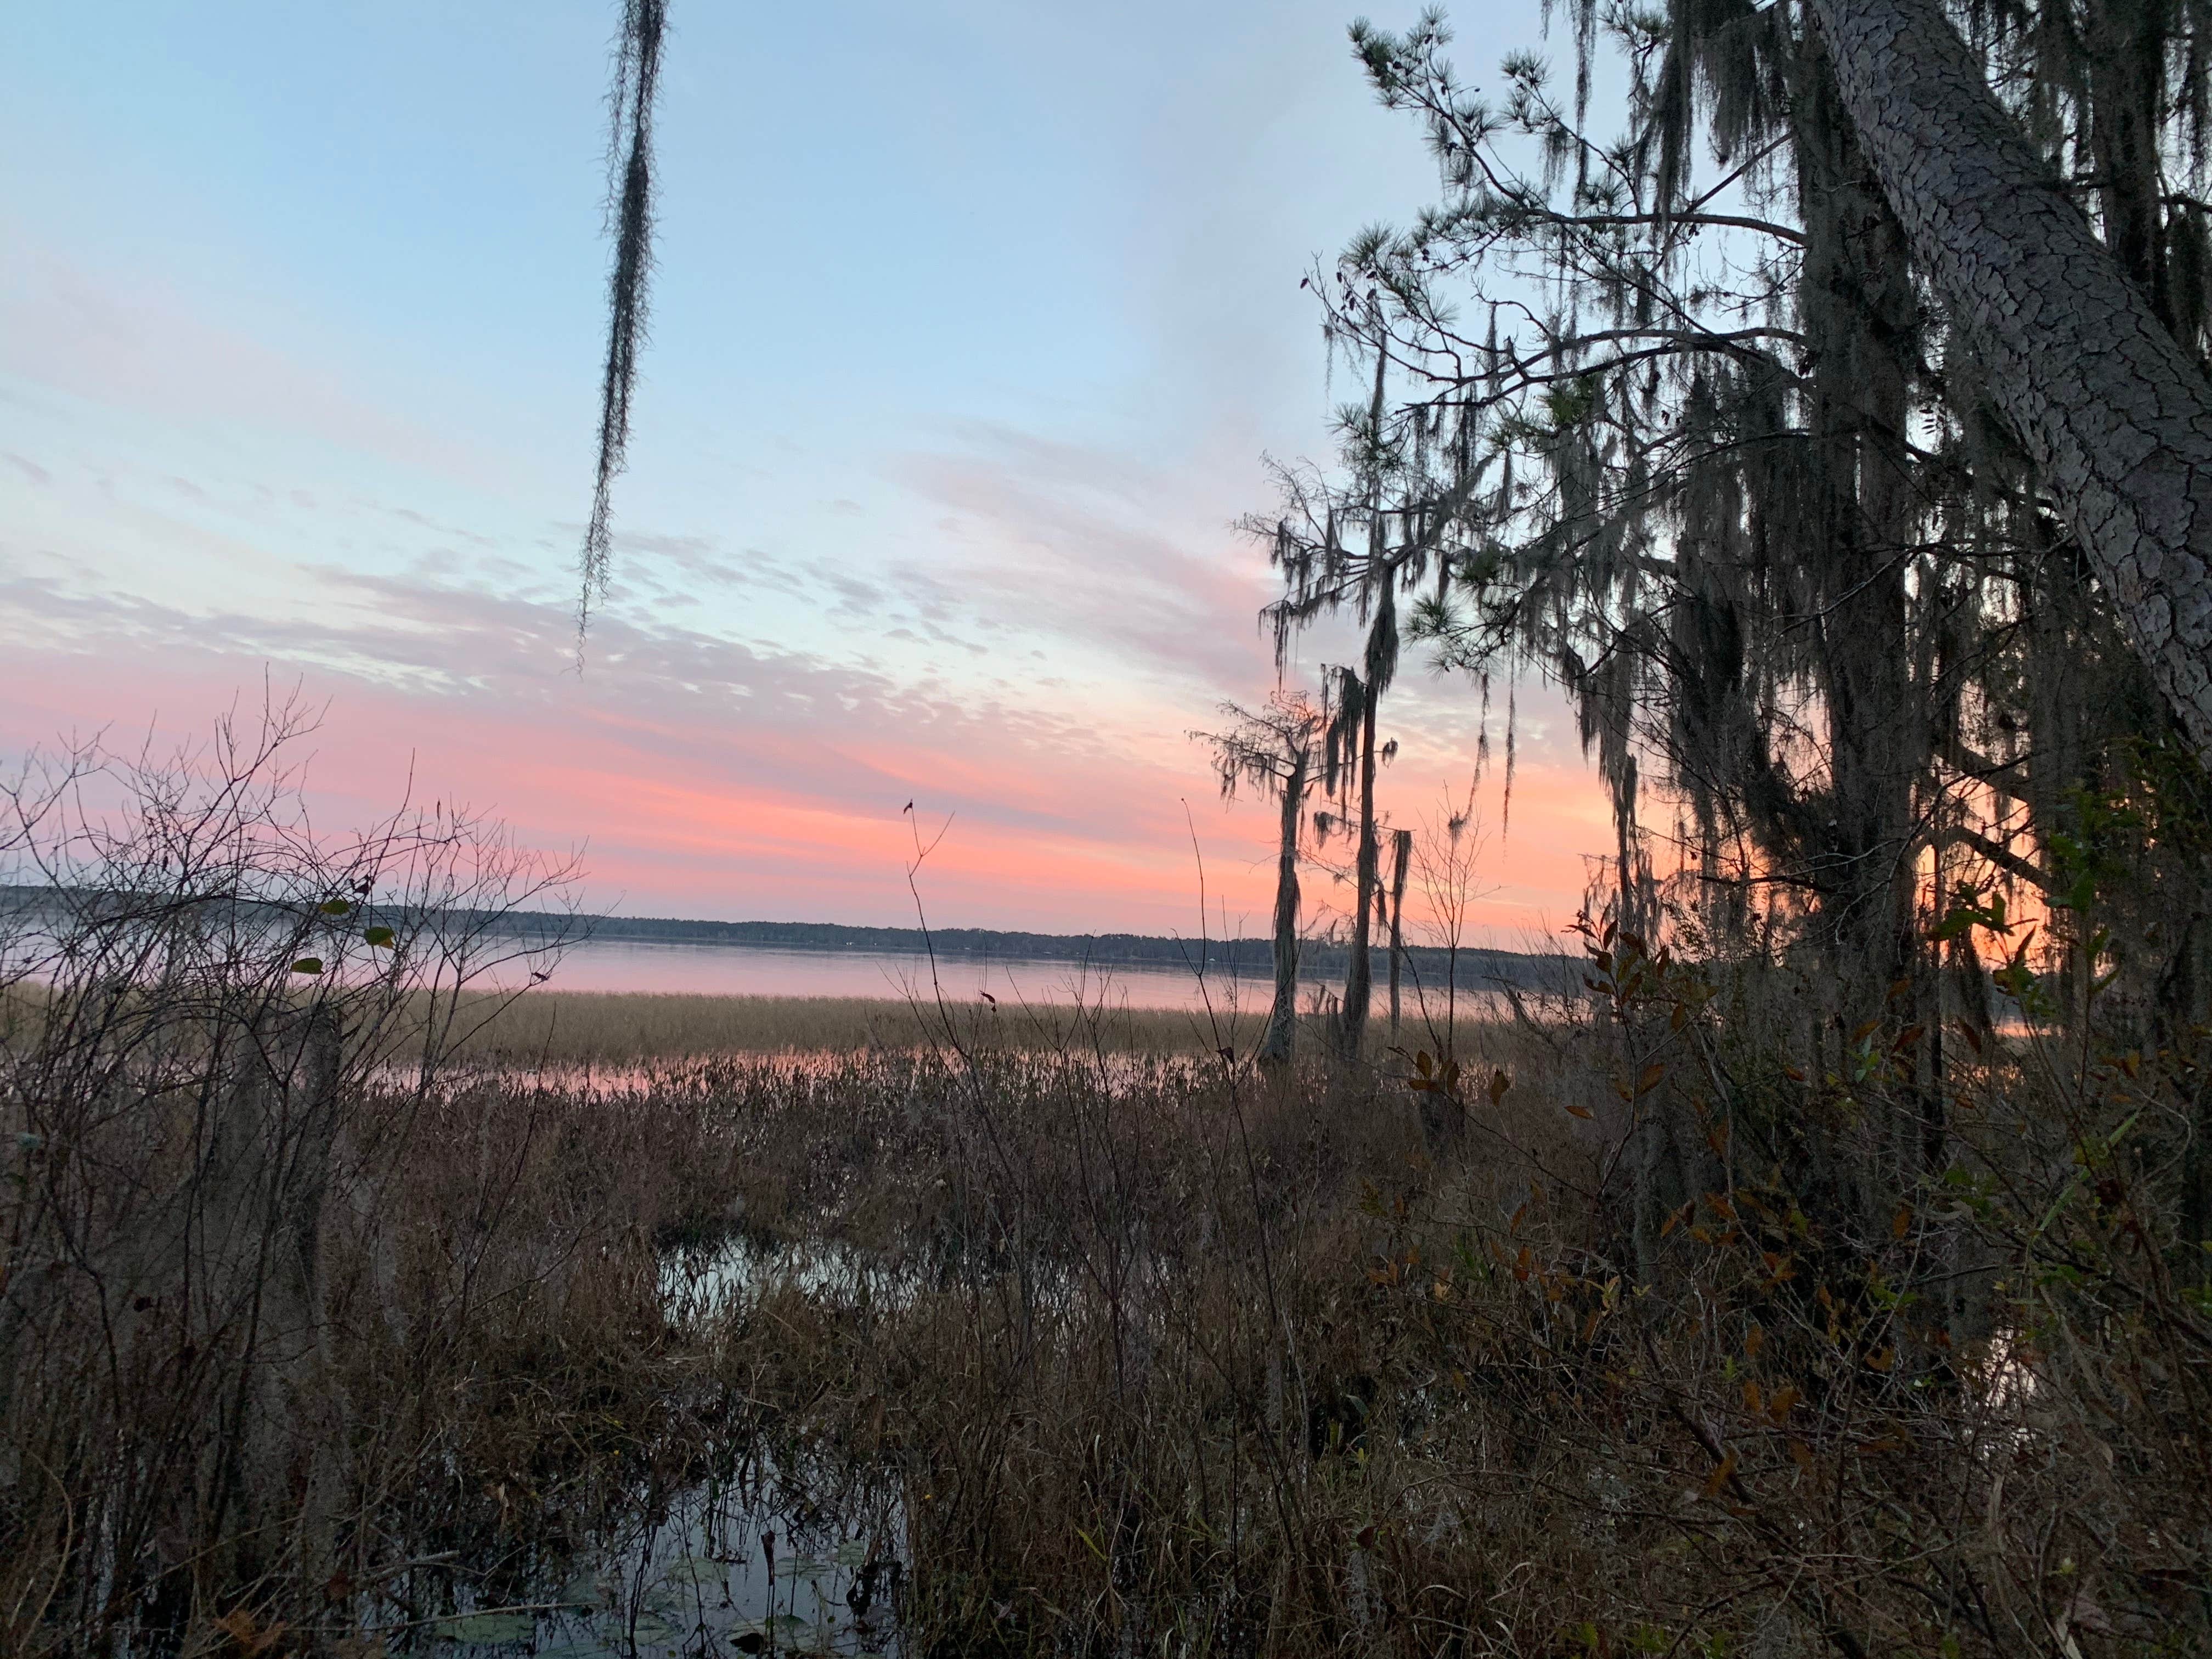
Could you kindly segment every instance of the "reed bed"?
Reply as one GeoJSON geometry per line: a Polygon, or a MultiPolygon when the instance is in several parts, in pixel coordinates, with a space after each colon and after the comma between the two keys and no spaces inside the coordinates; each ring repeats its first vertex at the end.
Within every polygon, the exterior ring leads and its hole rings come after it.
{"type": "MultiPolygon", "coordinates": [[[[1140,1055],[1212,1055],[1225,1047],[1242,1055],[1257,1041],[1267,1012],[1246,996],[1243,1006],[1190,1010],[1134,1007],[1110,1001],[1085,1006],[967,1002],[954,1006],[891,999],[573,992],[538,989],[510,996],[477,991],[436,1006],[446,1054],[460,1058],[554,1065],[632,1064],[727,1054],[838,1054],[935,1048],[1140,1055]]],[[[1394,1045],[1409,1049],[1475,1047],[1500,1023],[1462,1015],[1453,1035],[1415,1013],[1395,1035],[1378,1019],[1370,1047],[1385,1056],[1394,1045]]],[[[1309,1018],[1304,1036],[1309,1050],[1321,1041],[1320,1020],[1309,1018]]]]}
{"type": "MultiPolygon", "coordinates": [[[[1695,1079],[1652,1078],[1632,1032],[1566,1018],[1534,1029],[1493,1028],[1450,1069],[1261,1072],[1231,1058],[980,1048],[664,1059],[619,1095],[496,1064],[449,1068],[429,1087],[345,1084],[302,1323],[249,1344],[223,1319],[164,1316],[160,1265],[125,1250],[137,1209],[96,1217],[99,1271],[39,1275],[29,1226],[76,1224],[52,1204],[95,1170],[155,1194],[189,1181],[176,1119],[81,1121],[71,1148],[20,1141],[17,1197],[3,1201],[16,1304],[39,1316],[12,1332],[0,1596],[9,1653],[398,1654],[443,1631],[501,1630],[517,1653],[611,1539],[651,1540],[669,1505],[754,1478],[779,1486],[760,1528],[803,1537],[867,1495],[908,1653],[1468,1654],[2022,1652],[2063,1619],[2081,1652],[2182,1652],[2203,1636],[2199,1314],[2125,1238],[2155,1226],[2152,1188],[2109,1173],[2064,1224],[2068,1279],[2032,1278],[1975,1318],[1898,1294],[1916,1256],[1946,1250],[1945,1283],[2075,1202],[2017,1160],[1939,1224],[1909,1216],[1862,1243],[1829,1238],[1750,1158],[1640,1248],[1628,1182],[1640,1126],[1695,1079]],[[134,1262],[153,1304],[137,1318],[102,1316],[134,1262]]],[[[1961,1084],[2008,1139],[2035,1072],[2027,1055],[1961,1084]]],[[[695,1652],[701,1631],[657,1615],[641,1654],[695,1652]]]]}
{"type": "Polygon", "coordinates": [[[217,1659],[525,1650],[560,1630],[571,1651],[665,1659],[800,1638],[723,1607],[750,1551],[850,1549],[847,1593],[884,1597],[833,1641],[895,1641],[907,1655],[2181,1655],[2212,1644],[2212,1276],[2202,1243],[2201,1052],[2116,1050],[2036,1029],[1979,1031],[1945,1072],[1941,1166],[1885,1187],[1875,1178],[1930,1146],[1920,1027],[1881,1024],[1821,1059],[1790,1048],[1760,973],[1713,977],[1623,939],[1593,939],[1585,994],[1449,1034],[1408,1025],[1361,1058],[1261,1067],[1239,1032],[1182,1015],[661,997],[434,995],[402,980],[301,974],[256,933],[163,942],[159,979],[109,970],[147,930],[120,926],[76,978],[15,996],[0,1050],[0,1652],[217,1659]],[[715,1545],[669,1556],[669,1516],[712,1512],[715,1545]]]}

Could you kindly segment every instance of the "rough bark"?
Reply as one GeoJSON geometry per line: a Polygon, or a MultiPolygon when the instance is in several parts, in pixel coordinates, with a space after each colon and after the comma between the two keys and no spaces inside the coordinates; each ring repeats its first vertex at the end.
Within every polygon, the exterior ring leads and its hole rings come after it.
{"type": "Polygon", "coordinates": [[[1828,49],[1845,107],[1919,261],[1963,331],[1996,405],[2037,465],[2113,604],[2118,618],[2202,759],[2212,763],[2212,387],[1990,90],[1979,64],[1935,0],[1808,0],[1808,9],[1828,49]]]}

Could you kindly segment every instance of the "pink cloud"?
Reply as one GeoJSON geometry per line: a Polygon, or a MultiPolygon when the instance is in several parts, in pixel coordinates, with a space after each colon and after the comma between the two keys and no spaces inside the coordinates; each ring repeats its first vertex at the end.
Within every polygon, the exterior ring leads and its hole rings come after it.
{"type": "MultiPolygon", "coordinates": [[[[1199,716],[1176,708],[1117,709],[1109,726],[1052,707],[905,684],[884,672],[614,616],[595,637],[593,665],[580,679],[572,671],[566,613],[558,606],[429,582],[324,573],[331,589],[358,600],[301,620],[185,616],[146,602],[20,580],[0,586],[0,605],[14,613],[18,693],[0,719],[11,749],[105,721],[135,734],[155,715],[168,735],[189,734],[268,672],[330,702],[310,775],[326,822],[384,811],[411,784],[416,799],[462,799],[506,816],[526,841],[556,849],[587,841],[590,899],[631,912],[888,923],[912,914],[903,868],[914,848],[903,805],[913,798],[927,831],[952,818],[921,881],[938,923],[1068,930],[1195,931],[1198,881],[1188,823],[1197,825],[1209,895],[1236,925],[1261,928],[1270,904],[1272,811],[1260,802],[1217,805],[1202,753],[1181,735],[1199,716]]],[[[1537,917],[1571,915],[1583,878],[1575,848],[1602,844],[1603,816],[1577,763],[1526,763],[1516,785],[1512,837],[1493,855],[1505,886],[1483,921],[1512,936],[1537,917]]],[[[1402,822],[1419,815],[1472,757],[1449,750],[1415,769],[1411,750],[1386,781],[1402,822]]]]}

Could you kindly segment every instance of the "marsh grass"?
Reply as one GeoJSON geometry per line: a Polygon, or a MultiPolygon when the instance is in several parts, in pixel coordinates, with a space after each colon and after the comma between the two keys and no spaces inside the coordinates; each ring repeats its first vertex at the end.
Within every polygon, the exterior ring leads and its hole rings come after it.
{"type": "Polygon", "coordinates": [[[516,867],[440,817],[331,867],[311,840],[271,846],[269,805],[220,775],[211,850],[198,794],[155,781],[143,838],[100,852],[92,902],[52,975],[18,974],[0,1033],[0,1652],[32,1659],[373,1659],[491,1630],[510,1651],[589,1618],[599,1650],[663,1659],[725,1648],[742,1620],[664,1596],[670,1530],[715,1514],[713,1571],[795,1538],[857,1547],[906,1655],[1429,1656],[2186,1654],[2212,1647],[2212,1301],[2202,1224],[2203,1045],[2147,1054],[2074,1030],[1973,1031],[1931,1119],[1918,1025],[1875,1022],[1823,1061],[1790,1048],[1756,963],[1730,979],[1593,932],[1583,985],[1512,1019],[1373,1035],[1357,1062],[1256,1065],[1256,1017],[788,1000],[474,994],[432,924],[516,867]],[[344,900],[393,863],[433,887],[419,934],[371,940],[344,900]],[[274,891],[301,930],[276,952],[231,896],[274,891]],[[200,848],[215,896],[177,897],[178,846],[200,848]],[[368,965],[351,976],[295,965],[336,939],[368,965]]]}
{"type": "MultiPolygon", "coordinates": [[[[1133,1007],[1108,1001],[1087,1006],[968,1002],[945,1006],[915,1000],[569,992],[540,989],[514,995],[472,993],[438,1015],[451,1024],[442,1052],[460,1058],[562,1066],[648,1063],[728,1054],[844,1054],[927,1048],[1137,1055],[1212,1055],[1225,1045],[1242,1056],[1255,1044],[1266,1018],[1265,1005],[1178,1010],[1133,1007]]],[[[1444,1040],[1441,1027],[1408,1020],[1399,1037],[1401,1047],[1436,1048],[1444,1040]]],[[[1455,1039],[1462,1050],[1480,1046],[1498,1023],[1461,1016],[1455,1039]]],[[[1310,1054],[1320,1042],[1319,1021],[1308,1020],[1300,1037],[1310,1054]]],[[[1370,1046],[1378,1056],[1387,1054],[1391,1039],[1379,1028],[1370,1046]]]]}
{"type": "MultiPolygon", "coordinates": [[[[2098,1624],[2143,1637],[2106,1651],[2187,1651],[2203,1505],[2191,1492],[2190,1304],[2170,1330],[2147,1318],[2142,1267],[2070,1235],[2071,1272],[2102,1275],[2094,1318],[2042,1285],[2035,1338],[2008,1338],[2003,1388],[1981,1388],[1971,1352],[1947,1359],[1939,1317],[1869,1295],[1869,1259],[1822,1245],[1756,1173],[1695,1203],[1639,1278],[1616,1192],[1622,1153],[1670,1081],[1636,1093],[1638,1052],[1619,1030],[1566,1012],[1535,1028],[1492,1027],[1462,1060],[1459,1127],[1427,1115],[1401,1073],[1266,1073],[1212,1055],[978,1046],[661,1058],[619,1095],[496,1064],[454,1066],[426,1088],[359,1087],[346,1117],[385,1157],[348,1164],[319,1231],[328,1291],[312,1366],[289,1374],[283,1419],[293,1484],[268,1495],[253,1577],[225,1578],[203,1509],[162,1507],[194,1465],[151,1455],[193,1427],[171,1389],[105,1388],[99,1320],[51,1321],[17,1375],[0,1581],[9,1652],[398,1653],[475,1608],[567,1631],[562,1585],[627,1548],[632,1594],[698,1493],[762,1491],[731,1512],[781,1534],[836,1536],[866,1506],[908,1653],[1540,1653],[2008,1651],[2062,1616],[2085,1655],[2098,1624]],[[2124,1376],[2139,1402],[2116,1419],[2089,1407],[2124,1376]],[[130,1555],[112,1547],[132,1512],[150,1511],[130,1555]]],[[[2026,1054],[1971,1082],[1993,1121],[2035,1078],[2026,1054]]],[[[1931,1239],[1909,1225],[1871,1255],[1891,1284],[1931,1239]]],[[[640,1654],[691,1651],[696,1632],[656,1614],[640,1654]]],[[[144,1329],[131,1362],[149,1378],[180,1363],[144,1329]]],[[[2016,1212],[2049,1215],[2052,1188],[2029,1184],[2016,1212]]],[[[2016,1206],[1985,1187],[1994,1230],[2016,1206]]]]}

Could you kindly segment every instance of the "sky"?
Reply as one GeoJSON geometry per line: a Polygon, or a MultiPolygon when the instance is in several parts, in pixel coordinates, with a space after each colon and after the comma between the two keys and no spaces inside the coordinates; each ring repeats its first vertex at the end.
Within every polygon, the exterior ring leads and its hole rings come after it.
{"type": "MultiPolygon", "coordinates": [[[[549,850],[580,849],[587,906],[647,915],[898,924],[913,917],[911,823],[945,833],[916,881],[932,923],[1056,931],[1177,931],[1264,928],[1272,883],[1270,808],[1220,799],[1196,729],[1275,685],[1266,559],[1233,526],[1274,501],[1267,459],[1327,458],[1341,398],[1302,277],[1368,222],[1405,220],[1434,191],[1419,131],[1366,94],[1334,0],[714,6],[675,0],[661,108],[659,270],[628,471],[616,494],[617,581],[577,669],[573,615],[604,339],[603,159],[611,3],[16,6],[0,22],[0,759],[102,730],[118,744],[185,738],[270,686],[323,708],[308,777],[321,821],[368,822],[405,798],[467,801],[549,850]]],[[[1556,694],[1523,684],[1510,825],[1494,770],[1484,785],[1483,938],[1513,944],[1570,919],[1610,820],[1556,694]]],[[[1474,687],[1408,665],[1384,720],[1402,746],[1381,791],[1395,823],[1418,824],[1468,787],[1485,713],[1474,687]]],[[[1534,0],[1468,13],[1463,67],[1543,42],[1534,0]]],[[[1349,640],[1326,629],[1300,641],[1286,683],[1311,686],[1349,640]]]]}

